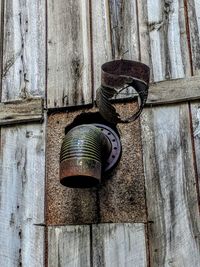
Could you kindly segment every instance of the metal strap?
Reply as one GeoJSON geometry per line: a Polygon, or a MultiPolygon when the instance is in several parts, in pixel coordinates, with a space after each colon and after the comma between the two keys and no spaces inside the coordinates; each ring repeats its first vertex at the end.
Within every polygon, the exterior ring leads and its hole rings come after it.
{"type": "Polygon", "coordinates": [[[96,101],[99,111],[103,118],[109,122],[115,124],[120,123],[126,123],[131,122],[137,119],[141,113],[144,106],[146,102],[148,94],[149,80],[150,70],[148,66],[142,63],[134,61],[126,60],[117,60],[109,62],[102,65],[101,70],[101,86],[97,90],[97,94],[96,101]],[[121,90],[124,86],[129,86],[134,88],[138,94],[140,99],[139,110],[131,116],[125,119],[121,119],[119,114],[118,114],[113,106],[110,101],[112,97],[118,95],[121,90]]]}

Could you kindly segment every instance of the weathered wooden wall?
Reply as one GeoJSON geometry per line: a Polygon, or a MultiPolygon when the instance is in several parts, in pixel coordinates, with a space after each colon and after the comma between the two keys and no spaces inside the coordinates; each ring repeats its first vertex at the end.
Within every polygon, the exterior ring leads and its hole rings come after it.
{"type": "MultiPolygon", "coordinates": [[[[199,86],[200,52],[200,0],[174,0],[170,1],[152,0],[89,0],[59,1],[49,0],[0,0],[0,7],[0,85],[1,89],[0,120],[1,129],[0,156],[0,266],[6,267],[23,266],[99,266],[177,266],[200,266],[200,194],[199,180],[200,170],[200,90],[199,86]],[[95,97],[95,92],[100,83],[100,66],[107,60],[122,58],[142,61],[151,67],[151,82],[148,103],[139,121],[132,125],[121,126],[125,154],[112,180],[104,184],[101,188],[85,192],[66,189],[59,185],[58,166],[58,153],[64,127],[80,112],[91,110],[95,97]],[[81,111],[68,113],[68,107],[82,106],[81,111]],[[45,163],[47,175],[45,197],[45,163]],[[47,117],[47,111],[52,113],[47,117]]],[[[130,104],[120,104],[120,110],[128,113],[130,104]]]]}

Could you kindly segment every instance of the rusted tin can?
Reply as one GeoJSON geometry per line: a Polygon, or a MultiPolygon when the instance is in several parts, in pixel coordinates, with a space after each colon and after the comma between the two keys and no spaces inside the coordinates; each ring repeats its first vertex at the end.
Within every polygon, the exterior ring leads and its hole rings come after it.
{"type": "Polygon", "coordinates": [[[101,129],[93,125],[80,125],[70,130],[66,135],[63,141],[61,149],[60,158],[60,182],[64,185],[69,187],[78,188],[85,188],[95,186],[99,184],[101,179],[102,167],[104,163],[104,159],[108,158],[109,153],[110,155],[111,145],[109,139],[102,133],[101,129]]]}

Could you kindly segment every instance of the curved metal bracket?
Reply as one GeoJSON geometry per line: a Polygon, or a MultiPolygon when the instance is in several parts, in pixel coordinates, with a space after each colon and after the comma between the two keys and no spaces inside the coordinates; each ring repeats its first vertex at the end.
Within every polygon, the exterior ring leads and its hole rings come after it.
{"type": "Polygon", "coordinates": [[[96,102],[100,113],[104,119],[111,123],[116,124],[121,122],[126,123],[131,122],[137,119],[141,113],[147,99],[148,93],[149,82],[150,70],[148,66],[142,63],[134,61],[128,60],[116,60],[114,61],[108,62],[102,65],[101,70],[101,86],[97,90],[97,95],[96,102]],[[122,88],[127,85],[134,88],[138,94],[140,99],[139,109],[131,116],[125,119],[121,119],[120,115],[117,113],[115,108],[111,105],[110,99],[114,96],[118,95],[122,88]]]}

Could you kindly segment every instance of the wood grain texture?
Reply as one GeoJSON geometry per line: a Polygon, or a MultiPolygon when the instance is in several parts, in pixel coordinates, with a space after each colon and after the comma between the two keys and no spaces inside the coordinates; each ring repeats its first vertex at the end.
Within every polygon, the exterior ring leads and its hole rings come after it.
{"type": "Polygon", "coordinates": [[[184,5],[183,0],[168,1],[154,0],[146,0],[142,1],[138,1],[138,6],[139,14],[138,12],[141,51],[141,59],[142,59],[152,67],[152,81],[159,81],[172,78],[181,78],[190,75],[190,63],[185,24],[184,9],[184,5]],[[148,63],[148,53],[149,55],[149,63],[148,63]],[[149,35],[149,41],[147,36],[147,35],[149,35]],[[150,43],[150,50],[148,47],[150,43]]]}
{"type": "MultiPolygon", "coordinates": [[[[200,193],[200,101],[198,101],[191,104],[191,113],[192,117],[193,131],[192,135],[194,142],[194,147],[196,159],[197,175],[197,186],[200,193]]],[[[200,202],[200,199],[199,200],[200,202]]]]}
{"type": "Polygon", "coordinates": [[[191,47],[192,56],[192,60],[193,74],[195,75],[199,75],[200,73],[200,1],[198,0],[190,0],[186,1],[187,12],[189,27],[190,43],[191,47]]]}
{"type": "Polygon", "coordinates": [[[97,225],[92,225],[92,241],[93,262],[92,266],[97,267],[118,267],[125,266],[130,267],[135,266],[140,267],[147,266],[146,252],[145,229],[144,224],[101,224],[97,225]]]}
{"type": "Polygon", "coordinates": [[[137,13],[137,7],[136,0],[129,0],[125,1],[121,0],[109,0],[110,12],[110,23],[111,27],[112,47],[112,57],[116,59],[122,58],[126,59],[137,60],[139,59],[139,43],[138,36],[137,13]]]}
{"type": "Polygon", "coordinates": [[[44,227],[37,225],[44,223],[44,180],[45,175],[44,156],[44,134],[43,126],[39,125],[19,126],[2,128],[1,133],[0,173],[0,234],[1,239],[0,246],[0,265],[9,267],[20,266],[44,266],[44,227]]]}
{"type": "Polygon", "coordinates": [[[23,1],[17,0],[7,0],[4,5],[4,33],[3,52],[2,95],[2,101],[21,99],[38,95],[43,97],[45,89],[45,14],[45,0],[38,1],[24,0],[23,1]]]}
{"type": "Polygon", "coordinates": [[[5,102],[0,104],[0,125],[7,125],[24,123],[37,122],[37,121],[41,122],[43,119],[43,99],[39,98],[34,98],[36,99],[31,98],[33,99],[5,102]]]}
{"type": "MultiPolygon", "coordinates": [[[[129,0],[125,1],[121,0],[110,0],[112,1],[104,0],[98,1],[92,0],[92,32],[93,40],[92,38],[93,48],[93,59],[94,81],[94,95],[101,82],[101,65],[104,63],[113,59],[117,59],[121,58],[133,60],[139,60],[139,44],[138,35],[137,14],[137,10],[136,1],[129,0]]],[[[117,97],[121,98],[120,96],[117,97]]]]}
{"type": "Polygon", "coordinates": [[[156,267],[165,266],[199,266],[200,258],[200,222],[197,198],[196,183],[194,168],[194,162],[192,150],[189,111],[187,105],[183,104],[177,106],[161,108],[146,109],[142,116],[143,153],[146,182],[146,194],[148,213],[148,220],[152,222],[149,228],[150,256],[151,265],[156,267]]]}
{"type": "Polygon", "coordinates": [[[86,267],[90,267],[90,226],[83,226],[68,226],[52,227],[48,227],[48,267],[86,267]]]}
{"type": "MultiPolygon", "coordinates": [[[[150,39],[148,27],[148,15],[147,4],[146,0],[142,0],[144,1],[137,1],[137,11],[138,31],[138,36],[140,51],[140,55],[139,60],[150,67],[150,74],[152,77],[152,63],[150,59],[150,49],[151,51],[150,43],[150,39]]],[[[151,76],[151,81],[153,80],[151,76]]]]}
{"type": "Polygon", "coordinates": [[[1,76],[0,81],[0,99],[1,101],[2,87],[2,71],[3,53],[2,54],[3,50],[3,21],[4,11],[3,13],[4,9],[3,11],[4,7],[4,1],[1,0],[0,3],[0,78],[1,76]]]}
{"type": "Polygon", "coordinates": [[[49,108],[81,105],[93,103],[92,102],[91,71],[91,58],[90,35],[89,6],[89,1],[85,0],[71,0],[67,1],[61,0],[56,1],[51,0],[47,2],[48,8],[48,68],[47,91],[47,102],[49,108]]]}
{"type": "Polygon", "coordinates": [[[150,84],[149,93],[147,101],[147,104],[153,105],[154,104],[164,104],[180,102],[190,100],[200,99],[200,77],[198,76],[193,76],[195,77],[191,77],[182,79],[177,79],[168,81],[164,81],[156,83],[150,84]]]}
{"type": "Polygon", "coordinates": [[[101,82],[101,65],[106,62],[112,60],[112,46],[111,39],[110,18],[109,1],[107,0],[102,0],[98,1],[92,0],[91,3],[92,25],[92,36],[93,58],[93,70],[94,74],[93,81],[94,94],[96,94],[96,89],[100,86],[101,82]]]}

